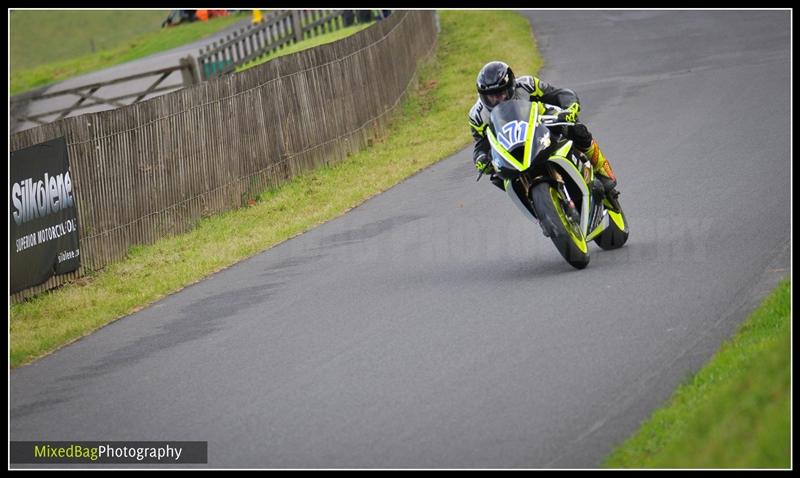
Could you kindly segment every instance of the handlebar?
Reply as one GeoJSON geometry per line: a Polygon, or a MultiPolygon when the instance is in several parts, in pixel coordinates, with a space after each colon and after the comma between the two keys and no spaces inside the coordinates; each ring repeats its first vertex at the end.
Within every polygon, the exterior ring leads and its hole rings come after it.
{"type": "Polygon", "coordinates": [[[571,122],[557,122],[559,116],[555,115],[541,115],[539,117],[546,126],[573,126],[577,123],[571,122]]]}

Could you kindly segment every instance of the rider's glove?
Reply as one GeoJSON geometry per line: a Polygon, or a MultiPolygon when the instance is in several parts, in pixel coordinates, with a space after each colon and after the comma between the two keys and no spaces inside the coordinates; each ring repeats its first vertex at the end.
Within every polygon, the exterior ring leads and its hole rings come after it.
{"type": "Polygon", "coordinates": [[[577,122],[578,116],[580,112],[580,105],[576,102],[566,109],[562,111],[558,114],[558,122],[568,122],[573,123],[577,122]]]}
{"type": "Polygon", "coordinates": [[[485,154],[480,154],[478,158],[477,158],[475,162],[475,166],[477,170],[486,174],[490,174],[494,170],[492,165],[487,155],[485,154]]]}

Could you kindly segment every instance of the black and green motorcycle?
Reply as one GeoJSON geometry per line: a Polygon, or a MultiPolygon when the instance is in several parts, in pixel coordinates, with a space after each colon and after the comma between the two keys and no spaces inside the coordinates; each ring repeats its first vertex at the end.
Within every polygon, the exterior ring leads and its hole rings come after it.
{"type": "Polygon", "coordinates": [[[491,145],[493,166],[508,195],[523,214],[539,223],[545,236],[550,237],[560,253],[569,264],[578,269],[586,268],[590,259],[587,243],[592,240],[603,249],[619,249],[627,240],[629,231],[627,222],[617,197],[607,197],[599,180],[595,179],[592,167],[587,157],[572,147],[574,143],[563,135],[564,127],[575,123],[558,122],[557,113],[557,107],[521,100],[509,100],[493,108],[487,134],[491,145]]]}

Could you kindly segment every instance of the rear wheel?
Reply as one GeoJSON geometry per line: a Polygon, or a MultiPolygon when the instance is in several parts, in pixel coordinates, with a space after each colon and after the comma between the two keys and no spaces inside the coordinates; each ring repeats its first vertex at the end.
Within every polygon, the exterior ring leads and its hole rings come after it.
{"type": "Polygon", "coordinates": [[[613,205],[608,199],[604,199],[604,204],[606,207],[609,218],[609,224],[607,228],[594,239],[595,243],[604,250],[609,250],[622,247],[628,239],[629,230],[627,221],[618,200],[614,200],[613,205]]]}
{"type": "Polygon", "coordinates": [[[531,193],[535,209],[543,227],[562,256],[569,264],[578,269],[584,269],[589,264],[589,256],[585,237],[579,225],[569,219],[565,212],[559,192],[548,183],[543,182],[534,186],[531,193]]]}

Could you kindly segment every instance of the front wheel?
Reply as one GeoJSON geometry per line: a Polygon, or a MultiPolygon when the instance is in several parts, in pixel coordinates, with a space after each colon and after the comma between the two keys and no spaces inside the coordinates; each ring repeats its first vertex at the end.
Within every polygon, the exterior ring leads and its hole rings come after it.
{"type": "Polygon", "coordinates": [[[543,227],[564,259],[575,268],[582,269],[589,264],[589,256],[585,237],[579,225],[570,220],[564,211],[561,198],[557,190],[545,181],[533,187],[531,194],[535,209],[543,227]]]}

